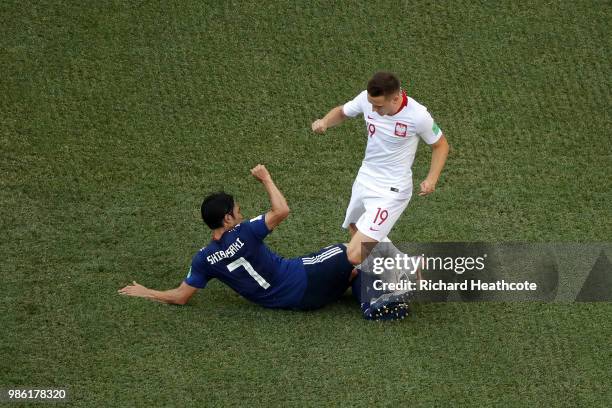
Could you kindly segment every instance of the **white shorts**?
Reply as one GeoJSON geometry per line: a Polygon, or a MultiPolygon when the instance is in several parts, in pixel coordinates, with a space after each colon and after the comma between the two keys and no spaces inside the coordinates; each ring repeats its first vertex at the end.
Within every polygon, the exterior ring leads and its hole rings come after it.
{"type": "Polygon", "coordinates": [[[386,197],[370,189],[358,181],[354,181],[351,197],[346,213],[343,228],[348,229],[350,224],[354,223],[359,231],[365,235],[380,242],[384,238],[389,234],[392,228],[410,201],[411,196],[399,199],[392,197],[386,197]]]}

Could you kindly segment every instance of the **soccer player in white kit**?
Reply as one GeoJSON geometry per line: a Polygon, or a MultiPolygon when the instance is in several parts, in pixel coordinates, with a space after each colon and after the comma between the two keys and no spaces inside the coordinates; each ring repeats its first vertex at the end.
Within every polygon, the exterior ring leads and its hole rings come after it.
{"type": "Polygon", "coordinates": [[[432,147],[432,158],[428,175],[420,184],[419,196],[425,196],[434,192],[438,180],[447,158],[449,148],[446,138],[425,107],[410,97],[401,89],[399,80],[394,74],[387,72],[376,72],[369,81],[366,89],[349,102],[334,108],[321,119],[315,120],[312,124],[312,130],[316,133],[323,133],[329,128],[337,125],[350,118],[363,114],[367,133],[367,145],[364,159],[352,188],[352,192],[343,227],[350,230],[352,237],[347,250],[349,261],[355,265],[360,264],[369,254],[362,252],[362,244],[370,244],[369,249],[378,242],[390,242],[387,236],[410,201],[413,189],[411,168],[420,138],[432,147]]]}

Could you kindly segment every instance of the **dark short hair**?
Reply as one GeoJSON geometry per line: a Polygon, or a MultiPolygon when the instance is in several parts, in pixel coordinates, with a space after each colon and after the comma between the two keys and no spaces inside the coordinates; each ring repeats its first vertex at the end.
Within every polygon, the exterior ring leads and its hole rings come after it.
{"type": "Polygon", "coordinates": [[[376,72],[368,82],[367,87],[367,91],[370,96],[375,97],[382,95],[386,97],[398,92],[400,88],[400,82],[397,76],[390,72],[380,71],[376,72]]]}
{"type": "Polygon", "coordinates": [[[201,215],[203,220],[210,229],[222,228],[225,215],[232,213],[234,206],[234,200],[233,196],[222,191],[210,194],[203,200],[201,207],[201,215]]]}

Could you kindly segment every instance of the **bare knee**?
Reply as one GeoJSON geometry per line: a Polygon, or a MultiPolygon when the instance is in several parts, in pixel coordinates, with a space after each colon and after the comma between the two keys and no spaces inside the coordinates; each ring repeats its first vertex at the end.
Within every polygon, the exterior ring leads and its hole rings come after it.
{"type": "Polygon", "coordinates": [[[360,245],[349,245],[347,249],[347,257],[349,262],[353,265],[357,265],[361,263],[361,252],[359,246],[360,245]]]}
{"type": "Polygon", "coordinates": [[[347,257],[350,263],[354,265],[360,264],[368,255],[373,246],[377,241],[371,238],[356,230],[356,232],[353,236],[347,248],[347,257]]]}

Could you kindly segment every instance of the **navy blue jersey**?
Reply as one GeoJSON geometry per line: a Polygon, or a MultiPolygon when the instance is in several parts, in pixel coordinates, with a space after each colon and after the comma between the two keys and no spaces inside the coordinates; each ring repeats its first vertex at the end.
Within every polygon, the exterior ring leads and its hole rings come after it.
{"type": "Polygon", "coordinates": [[[285,259],[274,253],[264,244],[263,240],[270,232],[265,223],[265,216],[262,215],[249,221],[244,222],[225,232],[219,240],[213,240],[193,257],[191,267],[185,283],[195,288],[204,288],[209,280],[216,278],[223,282],[246,299],[262,306],[272,308],[292,308],[297,306],[302,299],[307,285],[306,273],[301,258],[285,259]]]}

